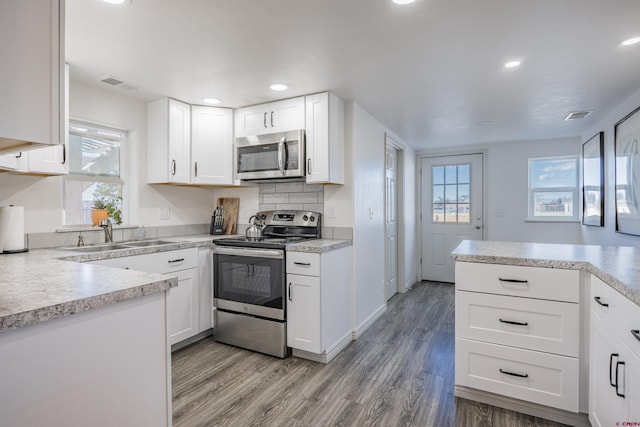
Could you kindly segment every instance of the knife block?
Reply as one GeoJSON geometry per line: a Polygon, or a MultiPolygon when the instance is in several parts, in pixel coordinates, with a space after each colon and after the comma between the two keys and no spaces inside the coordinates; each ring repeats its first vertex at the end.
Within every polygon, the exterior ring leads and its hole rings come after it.
{"type": "Polygon", "coordinates": [[[215,225],[215,218],[213,215],[211,219],[210,231],[210,235],[220,235],[224,234],[224,223],[219,225],[215,225]]]}

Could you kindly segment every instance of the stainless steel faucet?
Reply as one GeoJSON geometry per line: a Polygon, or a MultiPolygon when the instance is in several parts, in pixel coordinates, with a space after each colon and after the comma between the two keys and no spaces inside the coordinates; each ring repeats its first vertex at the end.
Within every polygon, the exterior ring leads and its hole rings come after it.
{"type": "Polygon", "coordinates": [[[108,219],[103,219],[102,221],[101,219],[99,226],[104,229],[105,237],[105,243],[109,243],[113,242],[113,233],[112,224],[110,220],[108,219]]]}

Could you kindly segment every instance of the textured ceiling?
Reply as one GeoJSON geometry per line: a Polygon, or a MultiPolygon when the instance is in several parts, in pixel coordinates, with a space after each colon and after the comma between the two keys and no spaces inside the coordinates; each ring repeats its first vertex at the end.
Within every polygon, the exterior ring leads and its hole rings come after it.
{"type": "Polygon", "coordinates": [[[640,45],[620,47],[620,41],[640,34],[640,0],[419,0],[407,6],[397,6],[389,0],[133,0],[129,6],[110,6],[98,0],[67,0],[67,55],[72,79],[106,87],[99,80],[110,74],[140,88],[136,91],[112,88],[119,93],[148,100],[167,95],[194,104],[202,104],[202,97],[222,98],[221,106],[238,107],[330,89],[345,100],[354,100],[407,143],[418,149],[500,142],[577,136],[640,87],[640,45]],[[565,115],[574,110],[595,110],[585,120],[564,122],[565,115]],[[288,92],[272,92],[267,86],[275,81],[290,84],[288,92]],[[510,59],[522,59],[521,67],[507,70],[501,66],[510,59]]]}

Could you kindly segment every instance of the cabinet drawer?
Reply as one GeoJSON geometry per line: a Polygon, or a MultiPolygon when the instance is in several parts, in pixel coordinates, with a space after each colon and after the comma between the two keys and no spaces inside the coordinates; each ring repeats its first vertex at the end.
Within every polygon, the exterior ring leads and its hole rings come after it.
{"type": "Polygon", "coordinates": [[[456,291],[456,336],[495,343],[575,357],[579,357],[580,319],[579,304],[486,294],[462,291],[456,291]]]}
{"type": "Polygon", "coordinates": [[[598,278],[592,275],[591,278],[591,311],[599,316],[610,328],[611,332],[618,336],[631,350],[636,356],[640,357],[640,342],[631,331],[637,331],[640,336],[640,307],[598,278]]]}
{"type": "Polygon", "coordinates": [[[579,408],[579,359],[464,339],[456,338],[456,347],[455,384],[470,387],[531,402],[558,408],[577,413],[579,408]]]}
{"type": "Polygon", "coordinates": [[[92,262],[95,264],[154,273],[167,273],[198,267],[198,257],[197,248],[190,248],[177,250],[125,257],[108,259],[92,262]]]}
{"type": "Polygon", "coordinates": [[[462,262],[456,262],[455,270],[456,290],[463,290],[541,299],[579,303],[579,271],[547,268],[462,262]]]}
{"type": "Polygon", "coordinates": [[[320,276],[320,254],[297,252],[287,252],[286,271],[290,274],[297,274],[311,276],[320,276]]]}

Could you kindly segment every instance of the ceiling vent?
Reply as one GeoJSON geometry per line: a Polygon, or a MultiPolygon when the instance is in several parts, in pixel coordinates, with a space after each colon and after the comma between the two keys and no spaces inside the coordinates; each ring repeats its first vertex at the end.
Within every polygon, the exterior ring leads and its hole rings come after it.
{"type": "Polygon", "coordinates": [[[122,80],[112,76],[108,76],[100,80],[104,83],[121,88],[127,90],[137,90],[138,86],[128,83],[127,83],[122,80]]]}
{"type": "Polygon", "coordinates": [[[569,121],[583,119],[589,115],[592,111],[576,111],[568,114],[564,120],[565,121],[569,121]]]}

